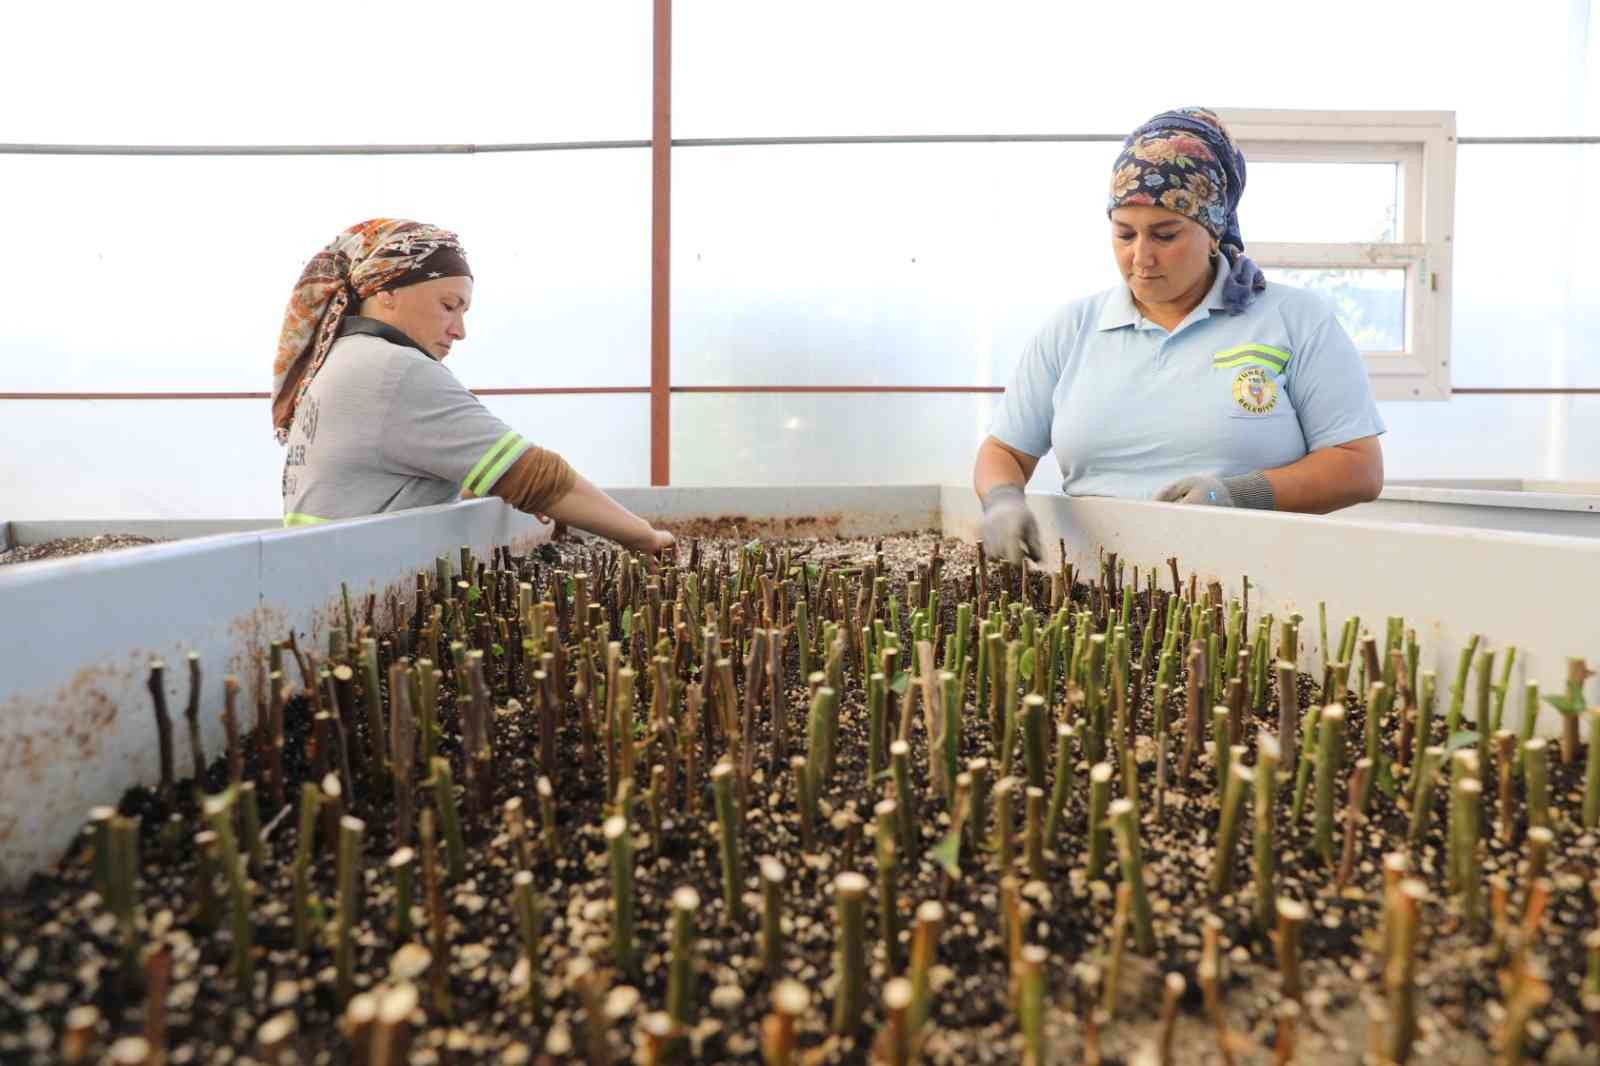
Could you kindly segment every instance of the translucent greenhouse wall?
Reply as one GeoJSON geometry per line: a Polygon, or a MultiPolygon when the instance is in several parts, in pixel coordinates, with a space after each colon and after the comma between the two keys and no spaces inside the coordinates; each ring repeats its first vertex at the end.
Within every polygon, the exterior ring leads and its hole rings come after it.
{"type": "MultiPolygon", "coordinates": [[[[262,399],[15,400],[16,393],[255,393],[265,389],[283,302],[303,261],[343,226],[382,213],[427,218],[461,231],[479,278],[467,338],[450,365],[473,388],[622,388],[641,392],[485,398],[497,413],[608,486],[648,482],[650,153],[643,147],[508,154],[356,157],[135,158],[0,155],[0,194],[15,255],[0,258],[0,407],[9,445],[0,456],[0,518],[258,516],[277,512],[280,460],[262,399]]],[[[1588,0],[1522,5],[1513,17],[1442,3],[1348,3],[1309,40],[1297,10],[1267,2],[1233,4],[1213,55],[1199,36],[1178,34],[1154,54],[1117,4],[751,4],[698,0],[674,6],[674,137],[1120,132],[1166,106],[1455,110],[1458,131],[1451,377],[1456,389],[1600,388],[1600,267],[1587,252],[1596,224],[1585,193],[1600,161],[1596,144],[1470,143],[1475,138],[1587,137],[1600,117],[1599,68],[1588,0]]],[[[675,386],[1002,386],[1025,339],[1059,303],[1113,283],[1101,195],[1114,143],[680,147],[673,152],[672,375],[675,386]]],[[[644,141],[650,134],[650,3],[461,6],[440,21],[436,5],[286,3],[252,11],[178,2],[159,34],[123,5],[62,2],[15,17],[0,92],[34,103],[8,112],[0,140],[15,143],[275,144],[644,141]],[[360,42],[363,51],[451,71],[447,90],[361,82],[301,33],[310,24],[318,42],[360,42]]],[[[994,394],[827,395],[688,392],[672,397],[671,477],[675,484],[966,482],[994,394]]],[[[1389,476],[1600,480],[1600,394],[1465,393],[1446,403],[1383,403],[1389,476]]],[[[1287,239],[1293,219],[1333,213],[1327,183],[1295,182],[1281,165],[1257,167],[1241,213],[1245,239],[1287,239]]],[[[1174,25],[1194,19],[1193,5],[1171,3],[1174,25]]],[[[1033,486],[1051,488],[1053,461],[1046,458],[1033,486]]],[[[1160,3],[1142,8],[1144,24],[1164,24],[1160,3]]]]}

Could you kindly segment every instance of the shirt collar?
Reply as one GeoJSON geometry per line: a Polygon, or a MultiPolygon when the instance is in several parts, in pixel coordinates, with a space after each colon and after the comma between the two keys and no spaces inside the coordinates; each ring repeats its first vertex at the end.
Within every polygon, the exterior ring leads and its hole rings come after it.
{"type": "Polygon", "coordinates": [[[359,334],[374,336],[400,346],[410,347],[426,355],[431,359],[435,357],[407,335],[395,327],[378,320],[358,315],[347,315],[340,324],[337,336],[342,337],[359,334]]]}
{"type": "MultiPolygon", "coordinates": [[[[1096,328],[1100,331],[1107,331],[1136,325],[1141,318],[1129,289],[1125,283],[1109,290],[1102,306],[1096,328]]],[[[1227,310],[1223,298],[1223,291],[1227,276],[1226,262],[1219,258],[1214,265],[1215,274],[1211,286],[1196,309],[1185,320],[1186,324],[1199,311],[1227,310]]]]}

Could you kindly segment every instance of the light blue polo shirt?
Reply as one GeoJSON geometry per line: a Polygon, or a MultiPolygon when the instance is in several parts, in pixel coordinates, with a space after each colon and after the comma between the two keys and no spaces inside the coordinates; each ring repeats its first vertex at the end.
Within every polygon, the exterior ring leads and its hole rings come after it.
{"type": "Polygon", "coordinates": [[[1174,479],[1190,475],[1232,476],[1289,465],[1312,451],[1385,432],[1360,354],[1321,294],[1271,282],[1240,315],[1228,314],[1222,301],[1223,272],[1219,270],[1205,299],[1170,333],[1139,315],[1126,284],[1068,304],[1054,315],[1024,349],[989,432],[1017,451],[1040,457],[1053,447],[1063,475],[1065,494],[1149,498],[1174,479]]]}

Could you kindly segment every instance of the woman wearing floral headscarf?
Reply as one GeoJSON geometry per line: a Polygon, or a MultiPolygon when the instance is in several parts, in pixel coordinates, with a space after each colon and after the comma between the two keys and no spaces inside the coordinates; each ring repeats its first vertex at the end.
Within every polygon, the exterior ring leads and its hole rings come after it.
{"type": "Polygon", "coordinates": [[[1113,253],[1124,284],[1067,305],[1053,316],[1025,349],[976,461],[974,481],[985,510],[984,530],[989,549],[1004,558],[1038,557],[1038,533],[1023,501],[1023,488],[1043,454],[1053,447],[1068,495],[1107,495],[1190,503],[1322,513],[1374,498],[1382,486],[1382,459],[1377,437],[1384,431],[1359,353],[1321,296],[1280,284],[1269,285],[1244,250],[1236,211],[1245,185],[1245,162],[1217,115],[1200,108],[1161,113],[1128,136],[1113,169],[1108,209],[1113,253]]]}
{"type": "Polygon", "coordinates": [[[272,414],[275,435],[287,448],[283,485],[285,525],[302,525],[452,501],[463,496],[497,496],[517,507],[612,539],[631,549],[655,553],[673,542],[670,534],[654,529],[575,472],[559,455],[533,444],[489,412],[443,364],[454,343],[465,338],[465,316],[471,305],[473,278],[458,237],[449,231],[407,220],[374,219],[346,230],[306,265],[287,308],[274,367],[272,414]]]}

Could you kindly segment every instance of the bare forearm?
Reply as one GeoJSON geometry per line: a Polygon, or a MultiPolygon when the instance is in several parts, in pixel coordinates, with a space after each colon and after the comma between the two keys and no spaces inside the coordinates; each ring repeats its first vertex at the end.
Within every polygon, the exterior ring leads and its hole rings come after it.
{"type": "Polygon", "coordinates": [[[1275,510],[1322,514],[1374,499],[1381,490],[1383,481],[1382,457],[1375,438],[1367,438],[1349,444],[1316,450],[1286,466],[1262,472],[1272,486],[1275,510]]]}
{"type": "Polygon", "coordinates": [[[572,489],[554,503],[546,507],[544,513],[562,523],[612,540],[632,550],[647,550],[651,545],[654,531],[648,522],[632,513],[581,475],[577,475],[572,489]]]}
{"type": "Polygon", "coordinates": [[[974,489],[981,500],[990,490],[1001,485],[1025,486],[1039,459],[1013,450],[1003,445],[992,437],[988,437],[980,446],[974,469],[974,489]]]}

